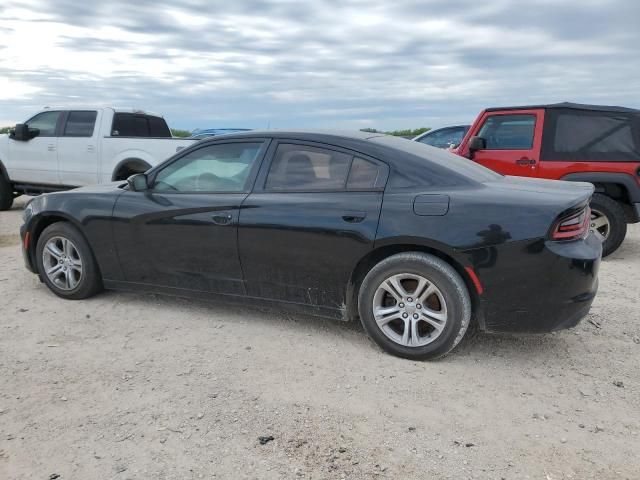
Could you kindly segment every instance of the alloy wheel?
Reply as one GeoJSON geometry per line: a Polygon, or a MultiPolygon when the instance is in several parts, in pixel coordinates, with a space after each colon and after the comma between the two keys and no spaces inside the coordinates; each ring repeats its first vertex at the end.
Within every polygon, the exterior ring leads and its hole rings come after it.
{"type": "Polygon", "coordinates": [[[610,222],[607,216],[601,212],[597,210],[592,209],[591,212],[590,227],[590,231],[593,233],[597,232],[605,240],[608,238],[611,230],[610,222]]]}
{"type": "Polygon", "coordinates": [[[42,257],[45,273],[53,285],[62,290],[68,291],[76,288],[80,282],[82,277],[83,271],[82,261],[77,248],[69,239],[59,236],[50,238],[46,243],[42,253],[42,257]]]}
{"type": "Polygon", "coordinates": [[[439,288],[432,282],[423,276],[407,273],[392,275],[382,282],[375,292],[373,300],[373,313],[377,325],[388,338],[400,345],[410,347],[420,347],[431,343],[439,337],[445,328],[448,319],[446,302],[439,288]]]}

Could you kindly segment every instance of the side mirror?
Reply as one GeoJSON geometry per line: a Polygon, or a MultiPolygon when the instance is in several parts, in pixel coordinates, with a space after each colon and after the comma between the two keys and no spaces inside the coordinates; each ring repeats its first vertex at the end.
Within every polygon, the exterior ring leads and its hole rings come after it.
{"type": "Polygon", "coordinates": [[[39,135],[39,129],[30,129],[27,124],[17,124],[10,132],[9,137],[17,141],[27,141],[39,135]]]}
{"type": "Polygon", "coordinates": [[[142,173],[138,173],[140,174],[135,174],[127,178],[127,183],[131,191],[139,192],[137,191],[145,191],[149,188],[148,184],[148,180],[146,174],[142,173]]]}
{"type": "Polygon", "coordinates": [[[486,140],[482,137],[477,136],[473,136],[469,139],[468,146],[468,152],[469,150],[468,158],[472,160],[474,159],[475,153],[477,151],[486,149],[486,140]]]}
{"type": "Polygon", "coordinates": [[[473,152],[486,149],[486,141],[484,138],[478,136],[474,136],[469,139],[468,147],[470,152],[473,152]]]}

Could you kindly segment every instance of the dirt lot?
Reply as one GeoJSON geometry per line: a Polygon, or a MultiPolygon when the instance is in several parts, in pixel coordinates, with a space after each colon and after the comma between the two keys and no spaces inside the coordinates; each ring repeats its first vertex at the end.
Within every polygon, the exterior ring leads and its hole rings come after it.
{"type": "Polygon", "coordinates": [[[0,215],[0,479],[78,479],[304,478],[555,479],[640,479],[640,226],[633,226],[623,247],[601,265],[601,289],[590,315],[574,330],[541,336],[477,336],[464,342],[451,356],[434,363],[416,363],[387,356],[368,340],[360,326],[283,313],[156,296],[108,292],[88,301],[72,302],[58,299],[23,268],[17,235],[22,203],[0,215]],[[275,438],[262,446],[259,436],[275,438]]]}

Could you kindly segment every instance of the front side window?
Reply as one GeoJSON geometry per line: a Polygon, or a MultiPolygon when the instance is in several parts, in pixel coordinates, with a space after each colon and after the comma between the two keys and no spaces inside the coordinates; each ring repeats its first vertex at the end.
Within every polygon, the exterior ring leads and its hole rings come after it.
{"type": "Polygon", "coordinates": [[[227,143],[208,146],[189,153],[168,165],[157,174],[154,181],[153,190],[159,192],[241,192],[246,190],[249,175],[261,151],[262,142],[254,142],[250,143],[227,143]]]}
{"type": "Polygon", "coordinates": [[[56,126],[61,113],[58,111],[42,112],[35,116],[27,122],[28,127],[30,128],[39,130],[39,136],[44,137],[53,137],[56,133],[56,126]]]}
{"type": "Polygon", "coordinates": [[[495,115],[488,117],[478,133],[479,136],[486,140],[486,150],[530,150],[533,146],[536,115],[524,114],[514,114],[512,115],[495,115]]]}
{"type": "Polygon", "coordinates": [[[93,111],[71,111],[68,115],[64,129],[63,136],[70,137],[92,137],[97,116],[97,112],[93,111]]]}
{"type": "Polygon", "coordinates": [[[295,191],[344,189],[352,157],[346,154],[328,149],[292,144],[280,144],[277,149],[268,175],[265,187],[268,190],[295,191]]]}

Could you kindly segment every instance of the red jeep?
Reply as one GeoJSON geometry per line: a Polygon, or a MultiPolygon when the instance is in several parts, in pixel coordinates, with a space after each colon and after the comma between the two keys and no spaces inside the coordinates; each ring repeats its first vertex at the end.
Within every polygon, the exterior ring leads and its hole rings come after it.
{"type": "Polygon", "coordinates": [[[471,159],[502,174],[593,183],[597,187],[591,203],[592,214],[591,229],[603,236],[603,256],[608,255],[618,248],[626,236],[627,224],[640,222],[640,111],[628,108],[561,103],[550,105],[485,109],[479,116],[454,152],[471,159]]]}

